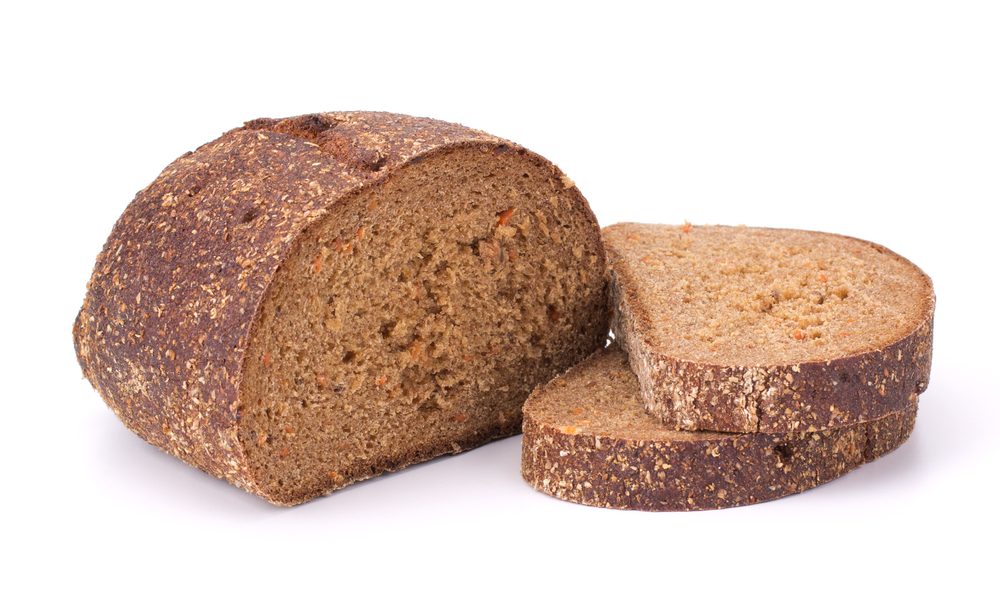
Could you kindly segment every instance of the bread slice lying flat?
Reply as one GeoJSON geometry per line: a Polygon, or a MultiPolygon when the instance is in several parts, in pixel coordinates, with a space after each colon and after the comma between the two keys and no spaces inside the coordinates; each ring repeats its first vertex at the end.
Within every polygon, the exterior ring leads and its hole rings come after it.
{"type": "Polygon", "coordinates": [[[459,125],[392,114],[355,112],[255,120],[176,160],[133,201],[115,226],[99,259],[73,333],[79,361],[86,376],[119,418],[142,438],[189,463],[278,504],[296,504],[372,475],[521,431],[521,406],[532,388],[579,361],[605,343],[608,327],[605,258],[598,225],[583,196],[555,165],[515,144],[459,125]]]}
{"type": "Polygon", "coordinates": [[[881,246],[849,237],[806,231],[716,226],[618,224],[604,229],[614,307],[612,329],[638,377],[648,411],[674,429],[744,432],[814,431],[877,419],[904,407],[928,386],[935,298],[930,279],[913,264],[881,246]]]}
{"type": "Polygon", "coordinates": [[[818,486],[895,449],[908,438],[916,418],[916,394],[882,418],[830,430],[743,434],[677,431],[665,427],[646,413],[635,374],[629,369],[627,356],[614,343],[532,393],[524,407],[524,436],[522,442],[522,477],[536,489],[561,499],[593,506],[651,511],[677,511],[727,508],[772,500],[818,486]]]}

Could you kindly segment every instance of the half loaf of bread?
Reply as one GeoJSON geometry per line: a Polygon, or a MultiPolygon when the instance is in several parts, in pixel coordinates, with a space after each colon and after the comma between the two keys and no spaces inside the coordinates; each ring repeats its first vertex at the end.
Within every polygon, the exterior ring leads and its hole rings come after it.
{"type": "Polygon", "coordinates": [[[583,196],[555,165],[515,144],[459,125],[392,114],[356,112],[254,120],[174,162],[127,207],[100,254],[73,332],[78,359],[87,378],[126,426],[146,440],[194,466],[281,505],[296,504],[373,475],[521,431],[521,406],[533,387],[570,367],[605,343],[609,320],[604,253],[598,225],[583,196]]]}
{"type": "Polygon", "coordinates": [[[930,279],[912,263],[881,246],[845,236],[806,231],[716,226],[617,224],[604,229],[614,307],[612,327],[618,342],[628,354],[649,412],[674,429],[755,432],[815,431],[878,419],[904,407],[927,387],[930,368],[935,297],[930,279]]]}
{"type": "Polygon", "coordinates": [[[916,394],[886,416],[870,421],[817,432],[798,431],[778,434],[675,431],[664,426],[646,413],[635,374],[629,369],[627,356],[614,343],[532,393],[524,407],[524,436],[522,442],[522,477],[540,491],[565,500],[593,506],[651,511],[678,511],[726,508],[773,500],[817,486],[894,450],[908,438],[915,420],[917,405],[916,394]]]}

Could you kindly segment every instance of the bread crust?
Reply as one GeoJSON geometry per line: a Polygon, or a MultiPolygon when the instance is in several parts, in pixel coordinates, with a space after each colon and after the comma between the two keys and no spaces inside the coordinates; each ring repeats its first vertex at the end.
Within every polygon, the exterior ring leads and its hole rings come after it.
{"type": "MultiPolygon", "coordinates": [[[[556,182],[563,176],[556,166],[514,143],[456,124],[389,113],[345,112],[252,121],[177,159],[132,201],[114,227],[96,263],[84,302],[73,326],[74,345],[82,372],[121,421],[131,430],[150,443],[211,474],[266,497],[254,479],[238,437],[245,356],[273,278],[305,230],[337,208],[347,196],[384,182],[395,170],[459,148],[476,147],[496,155],[525,154],[550,168],[556,182]]],[[[506,428],[477,431],[466,440],[424,450],[355,474],[345,483],[444,453],[460,451],[517,431],[516,421],[506,428]]],[[[598,226],[583,196],[574,186],[563,193],[598,226]]],[[[594,238],[603,261],[603,246],[594,238]]]]}
{"type": "MultiPolygon", "coordinates": [[[[924,311],[905,336],[877,349],[828,360],[737,365],[688,361],[657,348],[653,340],[653,324],[638,295],[638,282],[633,270],[625,263],[621,245],[607,227],[604,231],[609,273],[609,294],[612,301],[612,330],[619,344],[629,355],[631,368],[636,372],[648,411],[669,426],[679,430],[704,430],[778,433],[829,429],[879,419],[904,407],[927,387],[931,365],[935,295],[929,278],[921,272],[922,284],[913,288],[924,294],[924,311]]],[[[909,261],[882,246],[862,240],[854,240],[913,266],[909,261]]]]}
{"type": "Polygon", "coordinates": [[[561,499],[592,506],[647,511],[682,511],[728,508],[773,500],[815,487],[894,450],[906,440],[913,429],[917,408],[916,396],[887,415],[871,421],[817,432],[749,433],[744,434],[672,431],[656,427],[654,418],[637,422],[633,410],[642,414],[635,377],[628,368],[626,357],[613,344],[533,393],[525,405],[522,450],[522,477],[538,490],[561,499]],[[578,417],[592,417],[596,406],[607,420],[619,417],[624,421],[612,431],[597,426],[565,426],[555,410],[543,404],[559,391],[578,400],[578,417]],[[628,375],[632,383],[601,395],[588,394],[584,387],[591,387],[610,371],[610,375],[628,375]],[[608,395],[614,395],[616,404],[609,404],[608,395]]]}

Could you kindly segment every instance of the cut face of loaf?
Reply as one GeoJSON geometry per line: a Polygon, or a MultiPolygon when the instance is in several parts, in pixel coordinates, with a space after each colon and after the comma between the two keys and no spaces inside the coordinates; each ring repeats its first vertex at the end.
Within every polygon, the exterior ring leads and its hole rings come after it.
{"type": "Polygon", "coordinates": [[[74,334],[83,372],[123,422],[148,441],[198,467],[278,504],[296,504],[372,475],[520,432],[521,406],[531,389],[574,364],[605,343],[609,317],[600,230],[583,196],[554,165],[515,144],[456,125],[383,113],[344,113],[255,121],[175,161],[125,210],[99,258],[74,334]]]}
{"type": "Polygon", "coordinates": [[[716,226],[618,224],[604,229],[614,307],[612,329],[638,377],[648,411],[674,429],[744,432],[814,431],[877,419],[907,405],[911,396],[925,391],[929,375],[935,298],[930,279],[909,261],[876,244],[843,236],[806,231],[716,226]]]}
{"type": "Polygon", "coordinates": [[[533,487],[557,498],[593,506],[651,511],[679,511],[727,508],[772,500],[813,488],[894,450],[908,438],[916,418],[916,395],[888,415],[871,421],[830,430],[776,434],[752,433],[742,434],[678,431],[666,428],[646,413],[635,374],[629,369],[627,357],[614,343],[536,391],[524,405],[524,435],[522,443],[522,476],[533,487]]]}

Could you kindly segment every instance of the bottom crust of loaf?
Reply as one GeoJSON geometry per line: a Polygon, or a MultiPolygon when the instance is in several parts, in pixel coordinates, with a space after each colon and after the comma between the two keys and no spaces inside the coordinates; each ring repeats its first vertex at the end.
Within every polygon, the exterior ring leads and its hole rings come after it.
{"type": "Polygon", "coordinates": [[[765,502],[807,490],[838,477],[897,448],[910,436],[917,411],[917,395],[911,397],[907,406],[879,419],[837,429],[779,434],[753,433],[684,432],[667,429],[645,413],[636,377],[629,368],[627,356],[614,344],[534,392],[524,406],[524,435],[522,443],[522,477],[536,489],[563,500],[599,507],[651,511],[677,511],[719,509],[765,502]]]}
{"type": "Polygon", "coordinates": [[[491,441],[515,435],[521,432],[521,419],[516,419],[490,424],[483,427],[466,430],[464,435],[449,441],[429,443],[391,455],[382,456],[378,459],[353,465],[351,469],[341,473],[337,473],[337,477],[324,485],[317,485],[293,495],[279,498],[265,498],[273,504],[280,506],[294,506],[322,496],[329,495],[353,483],[369,479],[384,473],[391,472],[444,455],[461,453],[481,446],[491,441]]]}

